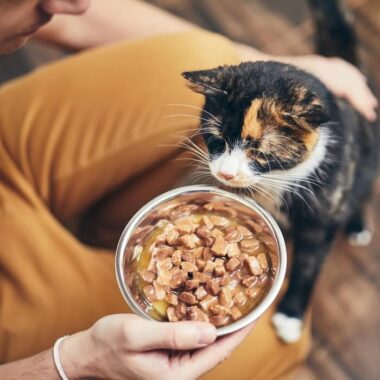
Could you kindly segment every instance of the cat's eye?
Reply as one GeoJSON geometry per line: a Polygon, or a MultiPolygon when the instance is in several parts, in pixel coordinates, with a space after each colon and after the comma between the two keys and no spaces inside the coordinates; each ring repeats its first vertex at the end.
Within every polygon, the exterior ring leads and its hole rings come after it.
{"type": "Polygon", "coordinates": [[[214,136],[210,136],[212,137],[207,138],[206,142],[209,153],[213,155],[222,154],[226,149],[226,144],[225,140],[214,136]]]}
{"type": "Polygon", "coordinates": [[[248,138],[249,139],[245,139],[243,143],[243,148],[247,149],[251,149],[251,148],[255,149],[259,148],[260,144],[260,140],[256,139],[248,138]]]}

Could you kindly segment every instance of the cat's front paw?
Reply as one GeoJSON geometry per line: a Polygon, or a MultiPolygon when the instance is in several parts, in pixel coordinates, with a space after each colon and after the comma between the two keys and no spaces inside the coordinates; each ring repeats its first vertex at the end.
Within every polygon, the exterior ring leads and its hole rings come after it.
{"type": "Polygon", "coordinates": [[[302,334],[302,320],[294,317],[290,317],[282,313],[275,313],[272,318],[272,323],[275,328],[277,336],[286,343],[293,343],[299,340],[302,334]]]}
{"type": "Polygon", "coordinates": [[[372,230],[371,232],[369,229],[365,229],[359,232],[351,232],[348,236],[348,241],[351,246],[358,247],[363,247],[369,245],[372,239],[373,235],[372,230]]]}

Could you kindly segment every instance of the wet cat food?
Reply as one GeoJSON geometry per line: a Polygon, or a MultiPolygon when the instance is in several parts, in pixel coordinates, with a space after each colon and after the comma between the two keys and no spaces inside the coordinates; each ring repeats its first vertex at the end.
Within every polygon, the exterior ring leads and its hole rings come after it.
{"type": "Polygon", "coordinates": [[[150,221],[136,231],[134,235],[135,242],[133,260],[126,269],[126,277],[135,301],[155,319],[165,321],[176,321],[187,320],[208,321],[218,327],[229,324],[241,318],[258,305],[270,290],[277,270],[278,258],[274,240],[265,222],[257,216],[245,214],[223,202],[193,202],[176,204],[160,215],[153,215],[150,221]]]}

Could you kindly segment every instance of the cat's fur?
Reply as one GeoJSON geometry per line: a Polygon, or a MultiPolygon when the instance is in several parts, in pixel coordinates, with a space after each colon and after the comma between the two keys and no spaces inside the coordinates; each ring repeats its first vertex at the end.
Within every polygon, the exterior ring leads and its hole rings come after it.
{"type": "MultiPolygon", "coordinates": [[[[369,123],[346,102],[337,98],[315,77],[290,65],[276,62],[249,62],[234,66],[226,66],[183,74],[192,89],[205,95],[205,102],[202,118],[201,131],[209,153],[209,163],[212,174],[224,185],[240,189],[249,188],[258,201],[271,210],[282,225],[290,228],[294,243],[294,258],[289,287],[273,319],[278,335],[287,342],[296,341],[300,336],[303,316],[308,303],[314,283],[325,257],[329,252],[338,232],[344,230],[359,243],[368,242],[369,232],[365,230],[363,210],[369,199],[377,170],[378,156],[377,123],[369,123]],[[281,212],[275,212],[275,205],[281,212]]],[[[340,54],[357,64],[353,33],[336,2],[329,0],[311,0],[317,26],[319,51],[328,55],[340,54]]]]}

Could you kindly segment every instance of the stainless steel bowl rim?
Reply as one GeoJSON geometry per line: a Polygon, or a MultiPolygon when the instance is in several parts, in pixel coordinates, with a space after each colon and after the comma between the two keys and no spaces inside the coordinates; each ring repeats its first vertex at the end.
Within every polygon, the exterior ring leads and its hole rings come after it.
{"type": "Polygon", "coordinates": [[[277,223],[272,216],[252,199],[247,197],[234,194],[216,187],[204,185],[191,185],[177,188],[162,194],[156,197],[142,207],[130,220],[124,229],[119,240],[116,251],[115,266],[117,281],[122,294],[129,307],[138,315],[146,319],[155,320],[142,310],[136,303],[128,287],[124,282],[124,263],[123,256],[129,240],[132,234],[141,221],[154,209],[164,202],[172,200],[178,196],[188,194],[200,192],[208,192],[228,198],[241,203],[259,213],[266,221],[273,233],[277,241],[279,258],[279,265],[273,285],[266,296],[259,305],[242,318],[226,326],[217,329],[217,335],[222,336],[236,331],[248,325],[260,317],[271,305],[279,293],[285,277],[287,262],[286,245],[281,231],[277,223]]]}

